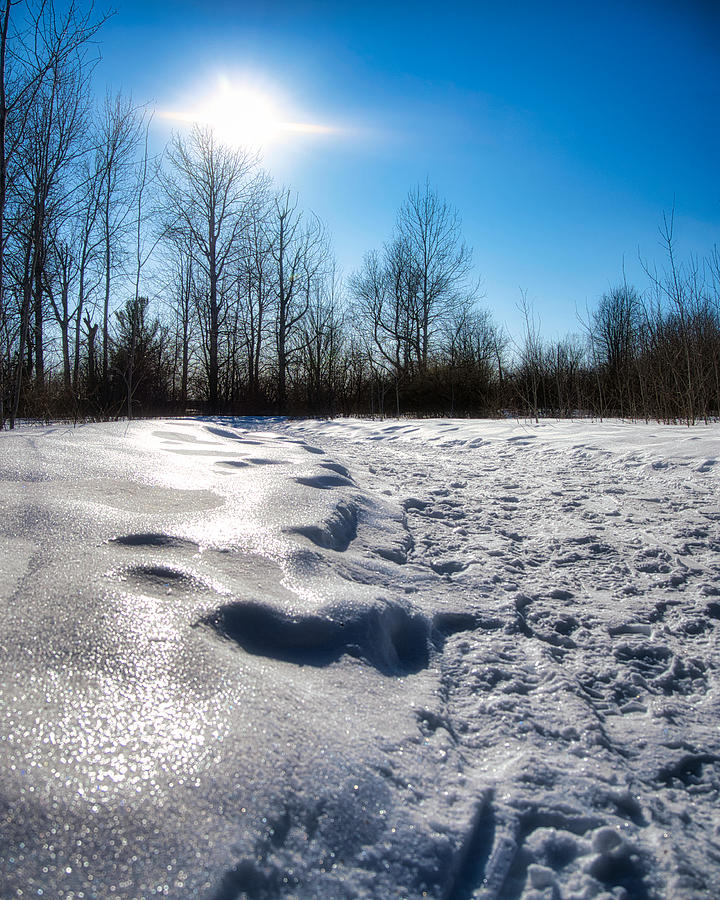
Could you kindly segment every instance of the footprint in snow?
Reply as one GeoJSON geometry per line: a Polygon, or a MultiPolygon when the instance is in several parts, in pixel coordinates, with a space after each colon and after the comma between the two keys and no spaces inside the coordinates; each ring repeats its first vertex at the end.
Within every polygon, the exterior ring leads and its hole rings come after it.
{"type": "Polygon", "coordinates": [[[260,601],[236,601],[223,606],[201,619],[197,624],[209,627],[219,635],[237,644],[248,653],[302,665],[327,666],[346,654],[363,659],[384,674],[412,674],[428,666],[430,645],[430,628],[424,617],[399,604],[391,603],[376,604],[349,611],[332,611],[292,615],[260,601]]]}
{"type": "Polygon", "coordinates": [[[222,470],[231,470],[229,471],[245,468],[249,465],[245,460],[222,460],[215,463],[215,466],[222,470]]]}
{"type": "Polygon", "coordinates": [[[296,534],[306,538],[319,547],[340,552],[345,552],[357,536],[358,516],[358,508],[354,503],[346,502],[338,502],[330,515],[322,525],[316,525],[296,526],[285,529],[286,534],[296,534]]]}
{"type": "Polygon", "coordinates": [[[468,565],[460,560],[450,560],[445,560],[431,561],[430,566],[434,572],[440,575],[448,576],[465,570],[468,565]]]}
{"type": "Polygon", "coordinates": [[[196,542],[163,533],[143,532],[124,535],[110,539],[110,543],[128,547],[165,548],[178,549],[195,553],[199,552],[199,546],[196,542]]]}
{"type": "Polygon", "coordinates": [[[339,475],[329,475],[301,476],[294,478],[296,483],[306,486],[325,490],[337,487],[353,486],[353,482],[346,477],[339,475]]]}

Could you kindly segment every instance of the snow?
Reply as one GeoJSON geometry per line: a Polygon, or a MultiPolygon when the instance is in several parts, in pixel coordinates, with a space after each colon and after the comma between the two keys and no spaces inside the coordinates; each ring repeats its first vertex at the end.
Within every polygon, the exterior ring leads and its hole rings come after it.
{"type": "Polygon", "coordinates": [[[718,688],[720,596],[720,426],[676,427],[615,422],[417,421],[197,419],[30,428],[0,434],[0,700],[0,897],[80,898],[416,898],[676,898],[720,895],[720,725],[718,688]]]}

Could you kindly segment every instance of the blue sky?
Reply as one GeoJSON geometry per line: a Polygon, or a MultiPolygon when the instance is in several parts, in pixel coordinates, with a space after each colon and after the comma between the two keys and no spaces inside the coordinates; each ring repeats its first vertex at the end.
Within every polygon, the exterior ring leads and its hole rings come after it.
{"type": "MultiPolygon", "coordinates": [[[[327,222],[341,268],[348,273],[389,236],[397,209],[412,186],[426,179],[459,210],[489,307],[496,319],[517,330],[520,289],[526,290],[548,337],[580,330],[576,315],[622,277],[623,262],[630,280],[645,284],[637,257],[659,261],[658,224],[675,203],[679,253],[707,253],[720,236],[720,4],[711,0],[607,0],[603,3],[508,0],[503,3],[447,3],[229,2],[118,0],[116,14],[100,33],[103,61],[96,72],[98,87],[122,88],[164,110],[210,97],[220,75],[251,82],[274,94],[300,120],[342,126],[340,135],[297,136],[268,150],[265,163],[277,180],[299,191],[302,204],[327,222]]],[[[169,136],[169,122],[156,119],[154,140],[159,147],[169,136]]]]}

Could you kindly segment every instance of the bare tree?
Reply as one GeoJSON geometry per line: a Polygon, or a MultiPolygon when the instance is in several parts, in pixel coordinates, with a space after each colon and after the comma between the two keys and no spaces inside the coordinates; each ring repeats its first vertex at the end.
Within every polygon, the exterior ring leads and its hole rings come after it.
{"type": "MultiPolygon", "coordinates": [[[[5,0],[0,11],[0,319],[7,321],[5,255],[7,247],[6,216],[10,171],[29,134],[34,137],[28,125],[29,118],[37,109],[37,95],[44,90],[46,100],[48,80],[56,88],[59,74],[67,81],[69,71],[74,73],[76,82],[81,81],[88,62],[84,49],[107,17],[95,18],[92,8],[83,13],[73,0],[59,13],[51,1],[34,4],[20,0],[5,0]]],[[[29,297],[24,294],[19,335],[21,347],[17,358],[22,361],[29,332],[29,297]]],[[[13,426],[19,402],[22,376],[22,364],[16,367],[10,425],[13,426]]],[[[0,429],[5,421],[3,373],[9,368],[0,361],[0,429]]],[[[32,255],[32,270],[37,273],[38,256],[32,255]]],[[[36,329],[42,324],[36,320],[36,329]]]]}
{"type": "Polygon", "coordinates": [[[341,281],[336,271],[332,268],[323,279],[316,279],[307,312],[301,326],[302,336],[302,359],[307,402],[311,412],[327,412],[331,415],[335,412],[337,387],[340,375],[345,338],[344,317],[341,305],[341,281]]]}
{"type": "Polygon", "coordinates": [[[621,416],[634,413],[633,399],[635,392],[632,384],[638,345],[638,330],[640,326],[641,298],[635,289],[624,283],[604,294],[592,314],[589,327],[589,335],[598,377],[600,381],[601,403],[621,416]]]}
{"type": "Polygon", "coordinates": [[[277,405],[280,412],[284,411],[287,405],[287,381],[290,362],[301,349],[301,341],[295,341],[297,328],[308,310],[315,282],[321,276],[328,259],[328,247],[323,227],[315,217],[304,218],[298,207],[297,199],[286,188],[274,197],[269,223],[273,267],[272,280],[275,305],[275,339],[277,370],[277,405]]]}
{"type": "Polygon", "coordinates": [[[102,245],[102,234],[96,227],[100,206],[100,190],[102,174],[98,168],[99,158],[96,153],[92,159],[85,158],[83,171],[81,175],[81,187],[76,204],[73,242],[78,268],[77,276],[75,324],[72,382],[73,389],[77,397],[80,389],[82,331],[82,322],[86,304],[100,284],[94,266],[102,245]]]}
{"type": "Polygon", "coordinates": [[[67,397],[72,392],[70,334],[72,325],[78,313],[79,308],[71,298],[72,289],[79,272],[79,266],[72,244],[66,240],[55,230],[49,235],[48,256],[43,272],[43,286],[54,316],[60,330],[62,355],[63,385],[67,397]]]}
{"type": "Polygon", "coordinates": [[[487,310],[477,308],[474,304],[466,303],[455,311],[454,315],[442,324],[442,342],[441,365],[437,374],[439,400],[444,404],[441,411],[447,410],[451,413],[481,411],[485,413],[495,412],[497,407],[495,384],[501,385],[502,379],[505,338],[493,322],[487,310]]]}
{"type": "Polygon", "coordinates": [[[168,299],[167,319],[170,324],[169,336],[172,344],[171,357],[172,398],[184,410],[188,404],[192,370],[198,351],[198,331],[197,312],[199,305],[196,299],[201,289],[197,283],[193,254],[181,231],[176,231],[172,239],[160,232],[161,237],[165,238],[160,270],[168,273],[168,279],[163,290],[168,299]]]}
{"type": "Polygon", "coordinates": [[[410,191],[398,214],[394,235],[380,253],[372,252],[366,256],[361,270],[350,278],[350,289],[373,368],[390,378],[394,387],[396,412],[400,414],[401,387],[411,385],[416,397],[428,391],[427,377],[433,355],[440,353],[448,324],[466,309],[472,306],[477,297],[477,289],[468,283],[472,255],[462,240],[458,213],[427,184],[410,191]]]}
{"type": "Polygon", "coordinates": [[[18,190],[25,213],[26,226],[22,237],[24,256],[20,341],[13,408],[13,417],[17,414],[20,398],[25,347],[32,337],[35,383],[41,388],[44,383],[44,327],[45,315],[43,271],[48,254],[48,228],[65,214],[72,192],[63,180],[84,150],[80,138],[87,109],[86,76],[78,60],[63,60],[54,64],[47,72],[45,80],[36,94],[29,116],[28,135],[17,153],[18,190]],[[32,336],[30,332],[31,313],[34,319],[32,336]]]}
{"type": "Polygon", "coordinates": [[[243,150],[229,148],[218,143],[211,129],[194,126],[187,139],[175,135],[167,152],[168,170],[160,176],[165,198],[165,234],[177,241],[180,235],[192,256],[194,265],[206,282],[206,294],[199,303],[207,381],[207,393],[210,409],[215,413],[220,407],[219,375],[220,369],[219,346],[220,331],[230,285],[228,279],[251,202],[263,179],[258,170],[256,157],[243,150]]]}
{"type": "Polygon", "coordinates": [[[248,226],[244,233],[240,259],[240,270],[237,282],[238,305],[241,310],[240,323],[244,340],[249,398],[255,407],[259,404],[261,393],[261,369],[273,297],[272,277],[274,268],[274,259],[272,251],[272,236],[270,232],[270,207],[262,196],[248,220],[248,226]]]}
{"type": "MultiPolygon", "coordinates": [[[[146,318],[147,298],[142,298],[140,292],[142,273],[160,238],[148,242],[146,235],[148,231],[147,226],[148,215],[145,208],[146,193],[152,183],[151,162],[148,149],[149,128],[150,120],[145,122],[143,152],[138,164],[132,189],[132,203],[134,210],[133,285],[134,289],[131,306],[126,305],[126,316],[131,325],[131,351],[128,355],[128,362],[123,377],[126,388],[126,411],[128,420],[132,418],[133,410],[133,401],[136,385],[135,379],[136,343],[138,336],[142,336],[143,330],[139,325],[144,325],[146,318]]],[[[135,125],[140,126],[144,119],[144,114],[139,115],[136,109],[134,119],[135,125]]],[[[107,281],[105,311],[107,309],[107,281]]],[[[106,262],[110,255],[106,252],[106,262]]],[[[127,133],[132,136],[130,129],[127,133]]]]}
{"type": "Polygon", "coordinates": [[[361,270],[350,278],[350,288],[355,304],[355,312],[363,333],[374,367],[384,370],[393,380],[396,398],[396,408],[399,416],[399,386],[403,379],[410,374],[415,344],[413,323],[414,298],[416,294],[416,281],[417,271],[412,265],[407,246],[402,240],[397,239],[385,246],[382,257],[375,251],[366,255],[361,270]]]}
{"type": "Polygon", "coordinates": [[[538,421],[540,410],[540,393],[543,369],[543,346],[540,330],[540,323],[533,307],[527,296],[527,291],[521,289],[521,298],[517,306],[522,316],[523,328],[522,340],[516,347],[518,355],[518,387],[521,393],[521,400],[527,412],[538,421]]]}
{"type": "Polygon", "coordinates": [[[136,154],[142,138],[144,112],[134,105],[131,98],[118,94],[114,97],[106,96],[99,130],[96,170],[99,176],[98,199],[98,217],[102,238],[104,287],[102,311],[102,381],[107,386],[110,348],[109,325],[113,275],[117,269],[124,249],[124,242],[133,226],[135,191],[136,154]]]}
{"type": "Polygon", "coordinates": [[[471,262],[471,253],[461,238],[461,225],[458,213],[431,188],[427,181],[424,186],[412,189],[398,214],[397,233],[414,271],[413,322],[415,351],[420,372],[426,372],[434,334],[439,324],[451,314],[452,310],[472,292],[466,284],[471,262]]]}

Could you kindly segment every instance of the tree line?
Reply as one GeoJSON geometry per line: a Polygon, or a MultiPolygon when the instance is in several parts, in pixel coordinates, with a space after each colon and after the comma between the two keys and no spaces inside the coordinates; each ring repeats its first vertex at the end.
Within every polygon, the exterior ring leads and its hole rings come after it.
{"type": "Polygon", "coordinates": [[[681,263],[676,257],[672,215],[664,220],[665,267],[647,271],[647,284],[642,291],[624,281],[604,294],[579,324],[578,335],[555,341],[544,340],[530,304],[521,295],[523,333],[513,340],[484,307],[457,211],[427,183],[412,188],[399,209],[393,232],[345,279],[336,270],[328,231],[289,188],[276,186],[253,152],[221,144],[211,130],[195,125],[188,134],[176,134],[159,159],[149,155],[150,112],[121,94],[93,100],[94,46],[104,21],[70,3],[61,15],[50,2],[3,2],[0,23],[0,426],[12,427],[19,417],[103,418],[163,413],[440,415],[617,416],[691,422],[717,416],[720,410],[720,256],[681,263]]]}

